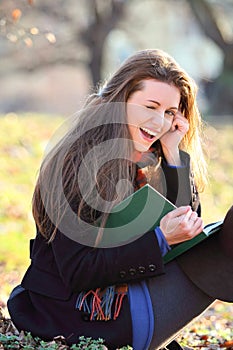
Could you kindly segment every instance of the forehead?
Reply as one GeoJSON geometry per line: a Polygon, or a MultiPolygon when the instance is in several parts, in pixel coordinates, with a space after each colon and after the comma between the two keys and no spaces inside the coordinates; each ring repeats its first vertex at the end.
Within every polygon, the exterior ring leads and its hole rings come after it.
{"type": "Polygon", "coordinates": [[[133,93],[130,99],[130,100],[137,99],[139,103],[141,99],[142,100],[154,100],[160,103],[162,102],[167,103],[171,103],[175,105],[179,104],[181,95],[180,91],[177,87],[172,84],[170,84],[154,79],[145,79],[140,82],[140,90],[137,91],[133,93]]]}

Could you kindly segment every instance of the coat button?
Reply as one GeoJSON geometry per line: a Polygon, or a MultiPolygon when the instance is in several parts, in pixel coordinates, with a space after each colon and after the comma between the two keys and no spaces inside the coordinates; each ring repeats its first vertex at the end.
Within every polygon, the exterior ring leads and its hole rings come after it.
{"type": "Polygon", "coordinates": [[[146,269],[145,268],[144,266],[139,266],[138,269],[141,274],[144,274],[146,269]]]}
{"type": "Polygon", "coordinates": [[[150,264],[149,266],[149,270],[152,272],[154,272],[156,270],[156,266],[154,264],[150,264]]]}
{"type": "Polygon", "coordinates": [[[82,320],[85,321],[90,321],[90,314],[86,312],[82,312],[81,315],[82,320]]]}
{"type": "Polygon", "coordinates": [[[121,272],[120,270],[120,274],[119,272],[121,278],[124,278],[126,275],[126,273],[123,269],[121,272]]]}
{"type": "Polygon", "coordinates": [[[129,273],[132,277],[133,276],[136,274],[136,269],[132,268],[129,269],[129,273]]]}

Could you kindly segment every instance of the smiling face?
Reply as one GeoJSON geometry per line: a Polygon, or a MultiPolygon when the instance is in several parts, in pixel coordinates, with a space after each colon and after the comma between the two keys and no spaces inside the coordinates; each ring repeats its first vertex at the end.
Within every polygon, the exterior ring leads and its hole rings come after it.
{"type": "Polygon", "coordinates": [[[142,80],[142,88],[131,95],[127,102],[127,121],[131,137],[133,141],[135,150],[139,152],[144,152],[148,151],[152,144],[170,129],[175,115],[177,113],[180,101],[180,92],[178,88],[172,85],[153,79],[142,80]]]}

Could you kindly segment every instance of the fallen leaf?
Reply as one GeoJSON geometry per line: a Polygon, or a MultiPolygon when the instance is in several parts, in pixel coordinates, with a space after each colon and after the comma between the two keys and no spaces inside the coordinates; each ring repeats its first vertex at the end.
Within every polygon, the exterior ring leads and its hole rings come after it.
{"type": "Polygon", "coordinates": [[[20,18],[22,14],[21,10],[17,8],[13,10],[11,14],[12,17],[14,21],[18,21],[20,18]]]}

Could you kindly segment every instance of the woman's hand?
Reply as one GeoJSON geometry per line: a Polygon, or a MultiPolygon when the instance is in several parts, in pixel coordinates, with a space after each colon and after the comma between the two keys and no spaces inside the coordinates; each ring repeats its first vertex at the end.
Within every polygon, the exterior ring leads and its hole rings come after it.
{"type": "Polygon", "coordinates": [[[170,130],[161,137],[160,140],[166,160],[167,160],[168,164],[177,166],[181,165],[180,160],[179,154],[179,150],[178,146],[182,139],[189,129],[189,125],[188,120],[184,117],[180,111],[178,111],[175,116],[172,123],[170,130]]]}
{"type": "Polygon", "coordinates": [[[175,244],[184,241],[191,239],[200,233],[203,229],[203,222],[201,218],[197,216],[197,213],[192,210],[190,206],[182,206],[170,212],[163,217],[160,222],[160,227],[169,245],[175,244]]]}

